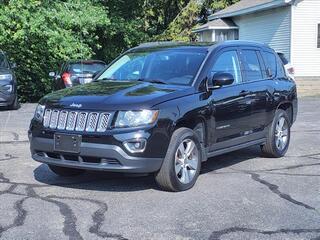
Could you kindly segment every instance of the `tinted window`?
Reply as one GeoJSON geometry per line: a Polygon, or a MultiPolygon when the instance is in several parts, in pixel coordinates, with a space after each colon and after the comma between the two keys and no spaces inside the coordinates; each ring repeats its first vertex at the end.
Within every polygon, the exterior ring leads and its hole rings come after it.
{"type": "Polygon", "coordinates": [[[283,53],[278,53],[278,55],[283,63],[285,65],[289,63],[289,61],[288,61],[283,53]]]}
{"type": "Polygon", "coordinates": [[[224,72],[232,74],[234,78],[234,83],[240,83],[241,81],[240,68],[238,56],[236,51],[230,51],[222,53],[220,56],[219,56],[214,64],[212,69],[211,72],[211,76],[219,72],[224,72]]]}
{"type": "Polygon", "coordinates": [[[3,53],[0,53],[0,68],[9,68],[9,67],[6,57],[3,53]]]}
{"type": "Polygon", "coordinates": [[[243,62],[243,66],[246,77],[246,81],[253,81],[262,79],[263,77],[260,64],[259,61],[256,51],[252,50],[245,50],[243,51],[242,52],[243,62]]]}
{"type": "Polygon", "coordinates": [[[269,76],[266,77],[275,77],[276,75],[277,63],[276,56],[272,53],[268,52],[264,52],[264,59],[267,71],[267,74],[272,74],[269,76]]]}
{"type": "Polygon", "coordinates": [[[99,78],[107,80],[109,79],[129,81],[139,80],[138,79],[146,81],[151,80],[158,80],[168,84],[185,85],[190,85],[197,73],[206,55],[203,51],[199,52],[191,50],[178,50],[172,49],[174,50],[146,51],[129,53],[124,55],[111,65],[99,78]]]}
{"type": "Polygon", "coordinates": [[[282,78],[286,77],[286,73],[285,72],[283,63],[281,59],[279,58],[281,57],[277,57],[277,71],[278,69],[277,74],[277,76],[281,78],[282,78]]]}
{"type": "Polygon", "coordinates": [[[105,66],[105,65],[101,63],[97,63],[93,62],[91,63],[78,63],[70,64],[69,67],[69,71],[72,73],[76,73],[74,74],[81,73],[95,73],[101,71],[105,66]]]}

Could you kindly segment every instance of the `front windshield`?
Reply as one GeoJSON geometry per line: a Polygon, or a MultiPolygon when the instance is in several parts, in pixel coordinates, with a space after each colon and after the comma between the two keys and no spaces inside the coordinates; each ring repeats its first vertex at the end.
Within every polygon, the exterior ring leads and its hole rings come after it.
{"type": "Polygon", "coordinates": [[[166,50],[162,51],[137,52],[125,54],[110,66],[105,71],[97,80],[113,80],[136,81],[134,80],[159,82],[168,84],[185,85],[191,85],[192,82],[204,59],[206,54],[204,52],[185,50],[166,50]]]}

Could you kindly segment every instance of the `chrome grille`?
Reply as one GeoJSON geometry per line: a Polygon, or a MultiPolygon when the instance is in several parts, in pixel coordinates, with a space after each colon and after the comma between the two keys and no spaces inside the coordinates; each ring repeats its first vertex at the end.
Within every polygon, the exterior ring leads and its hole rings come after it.
{"type": "Polygon", "coordinates": [[[44,115],[43,126],[46,128],[62,130],[73,131],[99,132],[104,132],[108,130],[111,114],[109,113],[85,112],[71,111],[61,110],[61,111],[54,109],[46,109],[44,115]]]}
{"type": "Polygon", "coordinates": [[[110,115],[109,113],[102,113],[100,116],[97,129],[97,132],[105,132],[107,130],[108,126],[109,119],[110,115]]]}
{"type": "Polygon", "coordinates": [[[58,124],[57,128],[60,130],[61,130],[65,129],[66,125],[66,124],[68,113],[67,111],[61,111],[59,117],[58,124]]]}
{"type": "Polygon", "coordinates": [[[49,127],[50,123],[51,114],[51,110],[49,109],[48,108],[45,112],[44,119],[43,123],[44,127],[49,127]]]}
{"type": "Polygon", "coordinates": [[[69,112],[66,126],[66,130],[73,131],[75,127],[77,115],[77,112],[71,111],[73,112],[69,112]]]}
{"type": "Polygon", "coordinates": [[[80,112],[78,116],[77,122],[76,125],[76,131],[84,131],[85,129],[87,117],[88,113],[84,112],[80,112]]]}
{"type": "Polygon", "coordinates": [[[98,113],[90,113],[88,117],[87,125],[86,130],[88,132],[94,132],[96,129],[97,124],[99,115],[98,113]]]}
{"type": "Polygon", "coordinates": [[[57,110],[53,110],[51,114],[50,124],[49,127],[53,129],[55,129],[57,126],[59,114],[59,111],[57,110]]]}

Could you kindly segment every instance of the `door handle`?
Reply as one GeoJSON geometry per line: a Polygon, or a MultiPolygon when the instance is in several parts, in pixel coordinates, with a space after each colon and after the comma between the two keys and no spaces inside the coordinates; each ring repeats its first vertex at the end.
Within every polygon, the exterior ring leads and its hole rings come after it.
{"type": "Polygon", "coordinates": [[[240,96],[246,96],[252,93],[253,92],[249,91],[244,90],[240,92],[240,96]]]}

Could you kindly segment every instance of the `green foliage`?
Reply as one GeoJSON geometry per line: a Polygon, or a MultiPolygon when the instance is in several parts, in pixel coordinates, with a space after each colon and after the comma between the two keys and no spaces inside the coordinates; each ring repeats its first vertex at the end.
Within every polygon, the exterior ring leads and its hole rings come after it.
{"type": "Polygon", "coordinates": [[[16,72],[19,83],[18,89],[20,97],[22,101],[36,101],[45,94],[51,90],[51,83],[47,76],[49,71],[53,69],[57,69],[59,63],[70,58],[89,58],[94,54],[93,49],[98,49],[102,47],[95,32],[105,29],[110,24],[106,10],[100,6],[95,6],[89,1],[41,1],[13,0],[5,4],[1,4],[0,9],[0,48],[8,52],[11,58],[17,63],[18,67],[16,72]]]}
{"type": "Polygon", "coordinates": [[[198,0],[191,0],[182,10],[177,16],[170,24],[166,31],[159,36],[158,35],[157,39],[162,40],[188,41],[193,41],[195,38],[194,33],[193,35],[191,31],[193,26],[197,23],[197,19],[199,15],[202,8],[202,2],[198,0]]]}
{"type": "Polygon", "coordinates": [[[53,1],[45,0],[0,0],[0,49],[4,50],[18,66],[17,71],[19,97],[22,102],[29,101],[34,102],[52,90],[52,82],[47,75],[49,71],[56,70],[63,61],[71,59],[85,59],[96,58],[109,62],[125,50],[146,41],[153,40],[169,40],[188,41],[193,40],[194,36],[191,32],[203,7],[210,7],[216,10],[223,8],[238,0],[107,0],[57,0],[53,1]]]}

